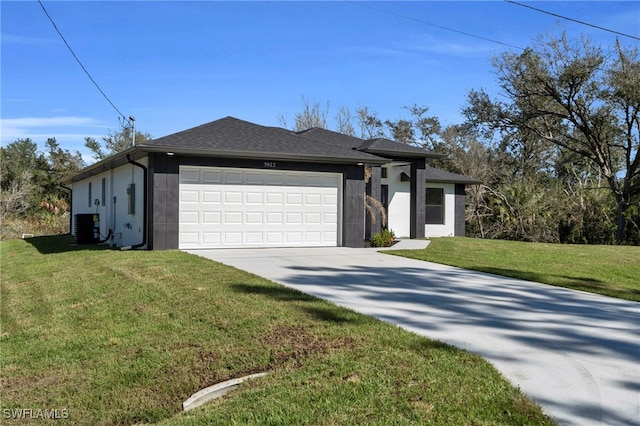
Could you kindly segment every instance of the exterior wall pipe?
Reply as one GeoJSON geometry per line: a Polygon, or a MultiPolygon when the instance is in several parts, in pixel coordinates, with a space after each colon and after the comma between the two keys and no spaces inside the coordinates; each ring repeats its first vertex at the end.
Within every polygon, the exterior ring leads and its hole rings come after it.
{"type": "Polygon", "coordinates": [[[148,208],[147,195],[147,191],[148,171],[147,167],[131,159],[130,154],[127,154],[126,158],[129,163],[142,169],[143,173],[143,231],[142,242],[137,244],[124,247],[121,247],[121,250],[137,249],[146,245],[147,243],[147,231],[148,223],[147,216],[148,208]]]}

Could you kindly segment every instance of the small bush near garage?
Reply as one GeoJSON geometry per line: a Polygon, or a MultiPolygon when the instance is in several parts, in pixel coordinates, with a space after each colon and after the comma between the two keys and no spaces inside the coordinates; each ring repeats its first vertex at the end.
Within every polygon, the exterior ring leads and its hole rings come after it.
{"type": "Polygon", "coordinates": [[[383,229],[381,232],[376,233],[371,236],[370,241],[372,247],[388,247],[392,246],[395,242],[395,236],[392,230],[387,229],[383,229]]]}
{"type": "Polygon", "coordinates": [[[71,246],[72,239],[65,236],[5,241],[0,246],[2,270],[0,309],[0,364],[3,425],[25,424],[19,413],[58,413],[64,419],[35,420],[35,424],[121,425],[159,423],[167,425],[254,424],[302,425],[306,424],[361,425],[377,424],[492,425],[553,425],[548,417],[481,357],[423,337],[244,272],[179,251],[117,251],[98,246],[71,246]],[[180,404],[196,391],[219,382],[266,370],[269,375],[243,384],[224,398],[183,414],[180,404]]]}

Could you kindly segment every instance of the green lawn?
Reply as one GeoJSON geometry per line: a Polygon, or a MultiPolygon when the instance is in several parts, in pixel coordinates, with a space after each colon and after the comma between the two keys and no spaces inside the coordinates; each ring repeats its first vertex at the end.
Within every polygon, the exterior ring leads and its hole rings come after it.
{"type": "Polygon", "coordinates": [[[56,410],[69,418],[58,420],[32,420],[34,424],[76,424],[99,425],[162,422],[166,424],[330,424],[537,425],[554,423],[482,358],[345,309],[232,268],[175,250],[162,252],[95,250],[69,246],[69,237],[41,237],[26,241],[14,240],[0,243],[1,270],[0,356],[2,424],[25,424],[7,415],[16,409],[56,410]],[[266,370],[269,375],[246,383],[224,398],[185,414],[180,412],[182,401],[198,390],[224,380],[266,370]]]}
{"type": "Polygon", "coordinates": [[[389,253],[407,257],[523,279],[635,301],[640,301],[640,247],[634,246],[572,245],[550,244],[464,238],[437,238],[432,240],[426,250],[398,251],[390,251],[389,253]]]}

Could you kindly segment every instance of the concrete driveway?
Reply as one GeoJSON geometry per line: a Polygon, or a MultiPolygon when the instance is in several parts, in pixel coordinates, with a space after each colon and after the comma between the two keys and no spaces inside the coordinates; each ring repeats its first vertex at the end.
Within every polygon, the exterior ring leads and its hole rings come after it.
{"type": "Polygon", "coordinates": [[[262,249],[194,250],[189,252],[262,276],[271,280],[395,324],[424,336],[442,341],[481,355],[537,402],[562,425],[640,425],[640,304],[591,294],[378,253],[375,249],[331,248],[305,248],[301,249],[262,249]]]}

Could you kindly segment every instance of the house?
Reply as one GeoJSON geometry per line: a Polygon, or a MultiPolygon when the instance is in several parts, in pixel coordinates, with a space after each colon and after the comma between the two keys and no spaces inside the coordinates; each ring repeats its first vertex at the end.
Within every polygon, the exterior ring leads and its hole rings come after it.
{"type": "Polygon", "coordinates": [[[381,229],[381,220],[370,220],[365,213],[365,193],[381,201],[388,210],[388,227],[399,237],[415,238],[450,235],[464,235],[464,184],[479,183],[472,179],[429,167],[426,162],[438,154],[384,139],[365,140],[318,128],[297,132],[281,128],[261,126],[231,117],[226,117],[209,123],[137,145],[88,167],[70,179],[72,191],[72,231],[79,241],[90,232],[90,241],[105,241],[115,246],[156,250],[208,248],[330,246],[362,247],[365,239],[381,229]]]}

